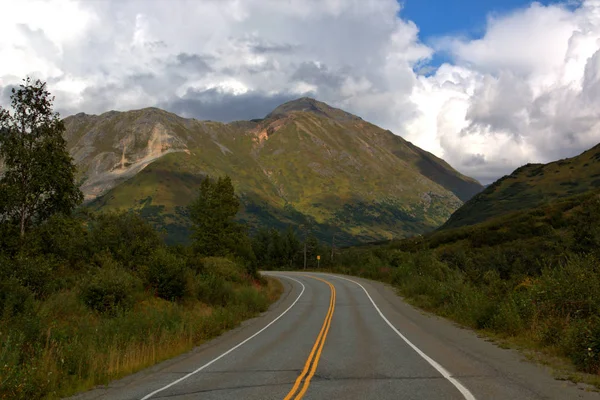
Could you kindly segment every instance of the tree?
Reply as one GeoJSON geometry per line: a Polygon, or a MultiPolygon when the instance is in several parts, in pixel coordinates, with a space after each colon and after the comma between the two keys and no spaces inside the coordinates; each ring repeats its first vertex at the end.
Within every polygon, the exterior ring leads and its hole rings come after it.
{"type": "Polygon", "coordinates": [[[65,129],[64,125],[58,113],[53,113],[52,106],[53,99],[46,88],[46,83],[39,80],[33,82],[28,77],[18,90],[12,89],[11,101],[12,113],[0,106],[0,156],[4,169],[4,174],[0,180],[0,221],[17,225],[22,239],[30,225],[40,223],[57,213],[69,214],[83,200],[83,196],[75,182],[75,174],[76,168],[66,148],[66,143],[62,135],[65,129]]]}
{"type": "Polygon", "coordinates": [[[291,225],[288,226],[283,236],[283,240],[284,256],[286,260],[286,266],[293,267],[293,263],[297,256],[300,252],[302,245],[299,240],[291,225]]]}
{"type": "Polygon", "coordinates": [[[316,257],[318,255],[319,246],[320,244],[317,238],[311,233],[306,239],[304,244],[306,249],[306,254],[308,261],[308,263],[316,265],[317,264],[316,257]]]}
{"type": "Polygon", "coordinates": [[[201,183],[198,196],[189,206],[190,215],[193,225],[193,236],[195,250],[199,253],[206,256],[223,256],[229,254],[236,254],[241,244],[245,244],[248,240],[242,229],[241,225],[233,220],[239,209],[240,203],[236,195],[230,178],[226,176],[213,180],[207,177],[201,183]]]}

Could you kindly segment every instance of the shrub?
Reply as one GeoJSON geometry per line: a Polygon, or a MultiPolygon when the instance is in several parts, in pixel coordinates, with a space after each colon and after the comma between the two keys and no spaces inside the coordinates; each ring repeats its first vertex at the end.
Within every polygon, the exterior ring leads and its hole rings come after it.
{"type": "Polygon", "coordinates": [[[59,260],[67,261],[72,267],[78,266],[82,266],[84,260],[89,256],[89,252],[87,248],[87,231],[85,227],[85,221],[78,218],[73,218],[59,214],[53,216],[30,232],[27,237],[28,245],[28,252],[34,254],[54,255],[59,260]]]}
{"type": "Polygon", "coordinates": [[[534,300],[541,312],[546,315],[576,318],[586,317],[590,315],[597,315],[600,311],[600,299],[598,295],[600,291],[600,272],[596,258],[591,256],[573,256],[569,259],[554,268],[547,268],[543,270],[541,277],[537,280],[533,290],[534,300]]]}
{"type": "Polygon", "coordinates": [[[0,318],[6,321],[15,316],[24,313],[24,312],[33,310],[33,296],[31,291],[21,285],[17,279],[13,278],[9,278],[8,280],[0,281],[0,318]]]}
{"type": "Polygon", "coordinates": [[[579,369],[592,374],[600,374],[600,317],[594,316],[586,320],[573,322],[569,327],[565,347],[566,352],[574,363],[579,369]]]}
{"type": "Polygon", "coordinates": [[[253,287],[241,287],[236,293],[236,303],[245,308],[247,312],[260,312],[265,311],[268,307],[269,302],[266,296],[264,296],[258,291],[253,287]]]}
{"type": "Polygon", "coordinates": [[[99,215],[91,224],[90,237],[90,251],[96,253],[104,251],[109,251],[113,258],[121,263],[126,267],[133,270],[137,270],[141,267],[148,264],[150,256],[156,249],[163,246],[162,240],[158,233],[144,220],[138,215],[131,213],[111,213],[99,215]]]}
{"type": "Polygon", "coordinates": [[[197,296],[198,300],[210,305],[217,306],[225,306],[234,301],[235,297],[234,289],[232,283],[227,281],[223,278],[215,275],[197,275],[197,296]]]}
{"type": "Polygon", "coordinates": [[[146,272],[146,278],[147,282],[154,290],[157,296],[170,301],[178,300],[184,297],[186,290],[186,265],[185,260],[175,254],[169,252],[164,248],[158,248],[150,256],[148,268],[146,272]]]}
{"type": "Polygon", "coordinates": [[[225,258],[215,257],[208,257],[203,259],[204,273],[210,275],[216,276],[228,281],[240,283],[246,281],[245,271],[245,267],[237,263],[225,258]]]}
{"type": "Polygon", "coordinates": [[[13,276],[24,286],[28,288],[38,297],[44,297],[51,293],[56,287],[56,275],[57,265],[53,257],[37,255],[38,256],[32,256],[25,254],[20,254],[12,261],[13,267],[13,276]]]}
{"type": "Polygon", "coordinates": [[[118,267],[116,263],[99,269],[83,286],[80,295],[82,301],[90,308],[98,312],[114,315],[119,311],[129,310],[135,302],[136,294],[139,292],[140,284],[139,280],[126,270],[118,267]]]}

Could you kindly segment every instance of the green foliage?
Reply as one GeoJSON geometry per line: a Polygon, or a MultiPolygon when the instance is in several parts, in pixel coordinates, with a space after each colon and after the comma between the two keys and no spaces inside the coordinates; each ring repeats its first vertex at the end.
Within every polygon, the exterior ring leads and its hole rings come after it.
{"type": "Polygon", "coordinates": [[[9,278],[0,282],[0,317],[4,320],[10,319],[18,315],[33,311],[33,296],[30,290],[25,287],[15,278],[9,278]]]}
{"type": "MultiPolygon", "coordinates": [[[[94,159],[104,152],[121,152],[112,145],[126,135],[135,140],[136,145],[128,150],[128,154],[145,156],[143,146],[156,123],[163,126],[184,143],[189,152],[174,152],[163,155],[130,179],[123,182],[115,181],[116,186],[93,203],[93,207],[103,210],[139,210],[152,224],[166,229],[168,243],[186,243],[190,226],[189,214],[183,210],[196,194],[206,174],[213,177],[228,175],[232,177],[242,206],[236,216],[237,221],[248,225],[252,235],[262,226],[284,231],[287,225],[299,226],[305,220],[313,221],[315,235],[320,241],[330,243],[332,233],[336,232],[336,243],[343,246],[427,232],[442,224],[460,204],[456,197],[463,201],[482,189],[480,183],[462,175],[438,158],[414,146],[393,134],[340,110],[323,112],[310,110],[333,109],[311,99],[315,107],[295,109],[293,119],[277,112],[275,119],[229,123],[205,121],[200,124],[157,109],[107,113],[100,118],[83,115],[68,117],[65,122],[73,151],[87,150],[81,162],[84,178],[94,171],[105,174],[107,179],[117,179],[108,169],[95,169],[94,159]],[[366,145],[376,140],[377,146],[366,145]]],[[[182,148],[175,140],[174,148],[182,148]]]]}
{"type": "MultiPolygon", "coordinates": [[[[598,177],[600,173],[600,163],[597,163],[599,145],[575,157],[546,164],[528,164],[516,169],[513,173],[498,180],[468,201],[448,219],[441,229],[448,229],[480,223],[521,210],[532,210],[549,203],[568,198],[574,195],[586,193],[598,187],[598,177]]],[[[589,233],[596,234],[591,232],[581,234],[584,236],[589,233]]]]}
{"type": "Polygon", "coordinates": [[[206,276],[198,276],[196,284],[196,295],[199,300],[210,305],[224,307],[232,303],[235,297],[234,289],[232,283],[227,281],[223,278],[216,275],[210,274],[206,276]]]}
{"type": "Polygon", "coordinates": [[[474,328],[483,329],[504,335],[524,337],[542,348],[550,348],[570,359],[579,370],[597,374],[600,368],[600,275],[597,226],[600,221],[600,192],[596,191],[567,198],[536,208],[506,215],[472,226],[441,230],[421,237],[377,245],[345,249],[336,260],[337,270],[373,279],[383,280],[398,287],[401,293],[416,304],[474,328]]]}
{"type": "Polygon", "coordinates": [[[242,235],[240,225],[233,220],[238,211],[240,203],[234,192],[230,177],[225,176],[213,181],[208,177],[203,180],[200,186],[198,196],[189,206],[190,217],[193,224],[194,247],[198,253],[207,256],[221,256],[234,253],[239,239],[242,235]]]}
{"type": "Polygon", "coordinates": [[[89,308],[98,312],[113,315],[120,311],[126,311],[131,309],[140,290],[141,284],[140,280],[127,271],[121,268],[113,261],[108,260],[107,264],[94,273],[92,277],[83,286],[80,293],[80,298],[89,308]]]}
{"type": "Polygon", "coordinates": [[[244,267],[237,263],[228,259],[216,257],[209,257],[202,260],[204,266],[203,273],[206,275],[211,275],[232,282],[242,282],[247,279],[246,271],[244,267]]]}
{"type": "Polygon", "coordinates": [[[28,232],[24,241],[4,241],[7,251],[0,254],[0,331],[0,398],[29,399],[66,397],[76,391],[110,380],[190,349],[193,345],[233,327],[243,319],[265,310],[272,299],[249,273],[247,261],[242,259],[203,258],[187,247],[166,248],[156,233],[140,218],[130,214],[113,214],[94,217],[54,216],[28,232]]]}
{"type": "Polygon", "coordinates": [[[580,370],[594,374],[600,374],[600,317],[596,315],[587,320],[577,320],[566,328],[567,334],[565,349],[573,362],[580,370]]]}
{"type": "Polygon", "coordinates": [[[39,224],[54,214],[59,213],[69,214],[83,199],[83,195],[75,183],[75,167],[66,148],[66,143],[62,136],[65,128],[58,115],[52,113],[52,97],[46,89],[46,84],[40,81],[32,82],[28,77],[18,90],[13,89],[11,97],[13,113],[0,107],[0,157],[3,161],[4,171],[0,181],[0,221],[18,226],[21,239],[32,224],[39,224]]]}
{"type": "Polygon", "coordinates": [[[32,230],[31,234],[26,237],[27,242],[25,251],[36,254],[51,254],[54,258],[66,262],[75,269],[83,268],[83,266],[90,255],[88,232],[85,219],[78,217],[75,218],[61,214],[56,214],[40,225],[32,230]]]}
{"type": "Polygon", "coordinates": [[[185,260],[175,254],[168,252],[166,249],[160,248],[153,252],[149,261],[148,269],[146,273],[146,279],[149,284],[155,291],[157,296],[167,300],[176,300],[184,298],[186,287],[186,267],[185,260]]]}
{"type": "Polygon", "coordinates": [[[238,324],[241,320],[264,310],[271,300],[261,285],[263,281],[255,279],[255,263],[248,236],[241,235],[230,259],[204,258],[191,248],[182,246],[168,248],[154,229],[138,215],[131,213],[114,213],[95,215],[83,211],[75,216],[57,213],[29,229],[24,237],[20,239],[19,227],[11,223],[0,223],[0,371],[0,398],[27,399],[66,397],[76,391],[116,378],[189,349],[194,345],[238,324]]]}
{"type": "Polygon", "coordinates": [[[108,213],[97,215],[90,225],[90,248],[92,252],[96,252],[108,251],[114,259],[121,263],[128,268],[133,270],[137,270],[147,264],[154,250],[163,246],[162,240],[158,233],[144,220],[135,213],[108,213]]]}
{"type": "Polygon", "coordinates": [[[54,276],[58,269],[57,261],[53,256],[31,255],[21,253],[12,260],[13,266],[13,271],[12,276],[18,280],[20,284],[32,291],[38,297],[45,297],[57,288],[54,276]]]}
{"type": "Polygon", "coordinates": [[[291,226],[288,226],[286,230],[282,233],[274,229],[268,229],[262,228],[252,237],[252,246],[258,262],[261,267],[286,268],[294,268],[299,266],[302,245],[295,232],[291,226]]]}

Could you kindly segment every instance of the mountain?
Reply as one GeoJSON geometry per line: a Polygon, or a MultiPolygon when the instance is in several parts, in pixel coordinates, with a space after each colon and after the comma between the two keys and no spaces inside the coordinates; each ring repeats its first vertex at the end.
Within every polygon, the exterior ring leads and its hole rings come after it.
{"type": "Polygon", "coordinates": [[[101,115],[78,114],[65,119],[66,137],[70,151],[79,168],[79,178],[89,206],[96,210],[137,210],[156,225],[166,229],[170,242],[185,241],[189,233],[186,207],[195,195],[203,177],[229,174],[243,205],[237,218],[252,228],[263,226],[282,228],[289,224],[309,226],[319,238],[330,240],[334,233],[337,244],[348,244],[407,236],[429,231],[439,226],[465,201],[483,188],[478,182],[460,174],[443,161],[393,134],[346,112],[310,98],[302,98],[279,106],[263,119],[225,123],[188,119],[154,108],[125,112],[108,112],[101,115]]]}
{"type": "Polygon", "coordinates": [[[453,228],[467,225],[471,225],[515,211],[531,209],[555,200],[590,191],[600,186],[600,144],[575,157],[564,159],[546,164],[528,164],[517,169],[513,173],[498,180],[468,201],[450,217],[441,229],[453,228]]]}

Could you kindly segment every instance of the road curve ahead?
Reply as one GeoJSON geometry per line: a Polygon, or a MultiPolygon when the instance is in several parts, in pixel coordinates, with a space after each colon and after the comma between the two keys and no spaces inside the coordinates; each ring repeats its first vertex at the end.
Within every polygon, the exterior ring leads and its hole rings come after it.
{"type": "Polygon", "coordinates": [[[265,314],[252,320],[191,352],[110,384],[75,396],[76,400],[107,399],[208,399],[288,399],[419,399],[477,400],[498,399],[600,399],[600,395],[582,390],[573,384],[554,380],[546,370],[524,361],[515,351],[501,349],[442,319],[429,316],[407,305],[387,285],[357,278],[329,274],[286,272],[265,273],[281,280],[286,289],[280,300],[265,314]]]}

